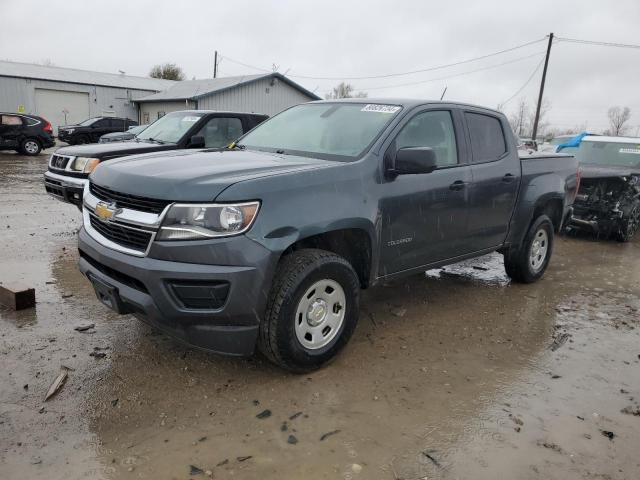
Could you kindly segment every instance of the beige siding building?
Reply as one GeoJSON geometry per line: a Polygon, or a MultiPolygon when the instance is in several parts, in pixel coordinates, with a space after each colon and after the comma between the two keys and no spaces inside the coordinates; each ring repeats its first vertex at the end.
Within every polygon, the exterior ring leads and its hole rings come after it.
{"type": "Polygon", "coordinates": [[[140,114],[139,123],[150,123],[169,112],[188,109],[233,111],[273,115],[293,105],[319,99],[319,97],[279,73],[240,76],[178,82],[166,90],[158,93],[134,100],[139,106],[140,114]]]}

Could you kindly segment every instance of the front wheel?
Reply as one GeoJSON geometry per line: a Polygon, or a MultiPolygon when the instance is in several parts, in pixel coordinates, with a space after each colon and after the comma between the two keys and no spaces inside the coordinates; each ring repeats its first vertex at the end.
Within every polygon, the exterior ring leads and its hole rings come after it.
{"type": "Polygon", "coordinates": [[[353,268],[344,258],[327,251],[312,249],[303,249],[289,254],[282,259],[276,273],[268,301],[265,317],[260,326],[259,349],[269,360],[290,371],[301,373],[318,369],[332,360],[349,340],[356,326],[359,313],[359,280],[353,268]]]}
{"type": "Polygon", "coordinates": [[[504,254],[504,264],[507,275],[513,280],[522,283],[531,283],[536,281],[542,277],[548,266],[552,254],[554,238],[554,228],[551,219],[546,215],[542,215],[533,221],[525,237],[523,244],[516,250],[511,249],[504,254]]]}
{"type": "Polygon", "coordinates": [[[26,155],[34,156],[39,154],[41,150],[41,146],[38,140],[29,138],[22,141],[20,145],[20,152],[26,155]]]}

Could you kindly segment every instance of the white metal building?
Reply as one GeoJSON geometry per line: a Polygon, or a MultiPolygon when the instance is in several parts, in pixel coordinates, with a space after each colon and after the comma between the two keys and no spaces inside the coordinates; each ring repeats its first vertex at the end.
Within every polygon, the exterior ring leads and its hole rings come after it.
{"type": "Polygon", "coordinates": [[[319,99],[318,96],[279,73],[264,74],[216,78],[178,82],[166,90],[135,100],[140,109],[139,122],[149,123],[169,112],[186,109],[237,111],[273,115],[293,105],[319,99]]]}
{"type": "Polygon", "coordinates": [[[33,114],[41,116],[51,122],[54,128],[54,134],[57,134],[57,126],[77,123],[93,116],[112,116],[125,117],[135,120],[139,119],[137,106],[132,100],[148,96],[153,93],[172,87],[177,82],[166,80],[117,74],[113,74],[16,62],[0,61],[0,111],[33,114]]]}

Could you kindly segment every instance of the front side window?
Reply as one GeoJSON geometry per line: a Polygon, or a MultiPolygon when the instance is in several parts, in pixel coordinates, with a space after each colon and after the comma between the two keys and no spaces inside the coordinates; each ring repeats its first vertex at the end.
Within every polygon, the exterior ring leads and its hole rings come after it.
{"type": "Polygon", "coordinates": [[[343,161],[351,161],[361,156],[377,137],[398,113],[402,107],[395,105],[352,103],[327,103],[302,104],[289,109],[262,123],[240,140],[241,144],[251,149],[343,161]]]}
{"type": "Polygon", "coordinates": [[[22,124],[22,120],[20,117],[11,115],[2,115],[2,125],[21,126],[22,124]]]}
{"type": "Polygon", "coordinates": [[[465,116],[469,130],[471,142],[474,163],[488,162],[497,160],[507,151],[505,138],[501,123],[498,118],[488,115],[466,112],[465,116]]]}
{"type": "Polygon", "coordinates": [[[220,117],[209,119],[196,135],[204,136],[206,148],[217,148],[224,147],[240,137],[243,132],[241,119],[232,117],[220,117]]]}
{"type": "Polygon", "coordinates": [[[458,157],[456,143],[455,132],[450,111],[427,111],[415,115],[402,129],[396,138],[395,143],[396,150],[408,147],[428,147],[433,149],[436,155],[436,159],[437,165],[442,167],[454,165],[458,164],[458,157]]]}
{"type": "Polygon", "coordinates": [[[185,134],[189,130],[203,117],[204,113],[186,112],[173,112],[163,116],[147,127],[138,137],[137,139],[153,141],[164,143],[177,143],[185,134]]]}

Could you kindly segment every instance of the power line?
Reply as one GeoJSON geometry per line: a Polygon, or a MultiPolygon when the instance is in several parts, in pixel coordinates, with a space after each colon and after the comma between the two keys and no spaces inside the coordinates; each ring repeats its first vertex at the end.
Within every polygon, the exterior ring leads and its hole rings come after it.
{"type": "Polygon", "coordinates": [[[540,60],[540,61],[535,68],[531,74],[525,82],[513,95],[503,102],[499,103],[503,107],[512,100],[523,91],[525,87],[529,84],[534,77],[537,72],[542,65],[544,61],[544,58],[540,60]]]}
{"type": "Polygon", "coordinates": [[[536,57],[545,53],[543,50],[530,55],[521,57],[504,62],[468,71],[450,75],[434,78],[413,82],[383,86],[369,87],[361,87],[359,90],[367,91],[372,90],[378,90],[382,89],[404,87],[444,80],[467,75],[482,71],[493,69],[506,65],[519,62],[534,57],[536,57]]]}
{"type": "MultiPolygon", "coordinates": [[[[329,76],[331,77],[306,75],[292,73],[288,74],[289,77],[313,80],[363,80],[370,79],[387,78],[410,75],[419,73],[423,73],[465,64],[488,58],[506,53],[532,45],[543,41],[547,37],[528,42],[506,49],[480,56],[452,63],[423,68],[417,70],[395,73],[367,76],[329,76]]],[[[271,70],[241,62],[226,56],[224,58],[229,61],[245,67],[264,72],[271,72],[271,70]]]]}
{"type": "Polygon", "coordinates": [[[605,46],[610,47],[625,48],[640,49],[640,45],[634,44],[628,44],[608,42],[596,41],[590,40],[576,39],[561,37],[556,37],[555,36],[556,40],[570,43],[574,43],[592,45],[605,46]]]}

